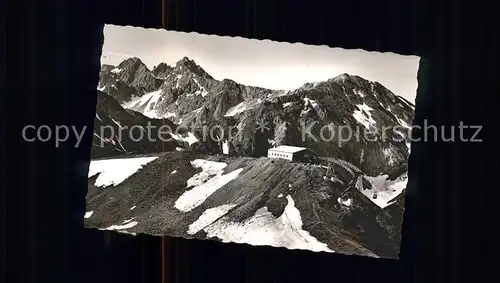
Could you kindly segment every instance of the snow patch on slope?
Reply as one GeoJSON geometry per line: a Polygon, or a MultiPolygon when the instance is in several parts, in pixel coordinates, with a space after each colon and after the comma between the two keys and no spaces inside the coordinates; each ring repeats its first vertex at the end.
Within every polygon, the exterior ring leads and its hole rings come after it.
{"type": "Polygon", "coordinates": [[[176,118],[177,116],[177,114],[173,112],[167,112],[164,116],[164,118],[168,119],[169,118],[176,118]]]}
{"type": "Polygon", "coordinates": [[[396,116],[395,116],[399,124],[405,128],[410,129],[411,129],[411,126],[406,123],[405,121],[400,118],[396,116]]]}
{"type": "Polygon", "coordinates": [[[244,101],[234,106],[229,109],[228,110],[224,116],[225,117],[232,117],[236,115],[245,111],[253,109],[263,102],[261,98],[249,101],[244,101]]]}
{"type": "Polygon", "coordinates": [[[310,105],[314,108],[318,107],[318,103],[314,100],[310,99],[306,97],[303,98],[304,102],[305,105],[309,104],[310,105]]]}
{"type": "Polygon", "coordinates": [[[227,154],[225,155],[229,154],[229,144],[227,140],[225,140],[222,145],[223,154],[227,154]]]}
{"type": "Polygon", "coordinates": [[[176,87],[174,88],[179,88],[180,86],[180,84],[179,84],[182,77],[182,75],[178,74],[180,75],[177,75],[175,79],[176,81],[176,87]]]}
{"type": "Polygon", "coordinates": [[[228,110],[224,116],[225,117],[232,117],[247,110],[246,103],[244,102],[242,102],[237,105],[232,107],[229,109],[228,110]]]}
{"type": "Polygon", "coordinates": [[[196,109],[191,112],[198,114],[196,113],[200,113],[203,109],[203,106],[201,107],[196,109]]]}
{"type": "Polygon", "coordinates": [[[152,119],[160,119],[155,110],[155,106],[161,97],[161,89],[159,90],[145,94],[141,97],[137,98],[134,98],[129,102],[122,104],[122,107],[126,109],[136,110],[137,111],[140,109],[145,109],[142,111],[140,111],[143,115],[152,119]]]}
{"type": "Polygon", "coordinates": [[[364,103],[362,104],[355,105],[360,109],[354,111],[353,116],[356,120],[366,128],[369,129],[374,126],[375,126],[376,122],[372,117],[371,112],[373,109],[364,103]]]}
{"type": "Polygon", "coordinates": [[[94,211],[89,211],[85,213],[84,218],[86,219],[90,218],[94,211]]]}
{"type": "Polygon", "coordinates": [[[285,247],[289,249],[298,249],[316,251],[333,252],[326,244],[319,241],[308,232],[302,229],[303,224],[299,210],[295,207],[295,203],[291,196],[287,194],[288,203],[283,213],[280,217],[276,218],[268,211],[267,207],[263,207],[257,211],[253,216],[241,223],[233,222],[226,217],[224,217],[204,229],[208,237],[216,237],[220,239],[224,242],[244,243],[254,245],[267,245],[277,247],[285,247]]]}
{"type": "Polygon", "coordinates": [[[205,211],[203,213],[198,219],[189,226],[188,233],[192,235],[203,229],[217,220],[221,217],[227,214],[230,210],[236,206],[235,204],[226,204],[220,206],[208,209],[205,211]]]}
{"type": "Polygon", "coordinates": [[[121,158],[117,159],[95,160],[91,161],[90,163],[88,176],[89,178],[98,174],[99,174],[93,186],[100,187],[106,187],[111,185],[115,186],[121,183],[129,177],[135,173],[145,165],[149,163],[158,158],[159,157],[141,157],[139,158],[121,158]]]}
{"type": "Polygon", "coordinates": [[[355,89],[354,92],[356,94],[362,98],[366,97],[365,96],[363,92],[359,90],[355,89]]]}
{"type": "Polygon", "coordinates": [[[377,205],[383,209],[393,203],[389,202],[394,198],[398,196],[406,188],[407,182],[407,173],[405,173],[394,180],[387,180],[388,176],[387,174],[374,177],[364,176],[371,184],[371,189],[364,189],[360,190],[364,195],[377,205]]]}
{"type": "Polygon", "coordinates": [[[391,144],[389,148],[385,148],[383,149],[383,153],[387,160],[387,164],[390,166],[391,166],[397,163],[398,160],[397,159],[396,155],[394,154],[394,150],[395,150],[391,144]]]}
{"type": "Polygon", "coordinates": [[[206,97],[204,96],[208,95],[208,91],[200,84],[196,78],[193,78],[193,80],[197,85],[199,88],[200,89],[195,92],[196,95],[201,95],[202,97],[206,97]]]}
{"type": "Polygon", "coordinates": [[[241,168],[233,171],[227,174],[223,174],[225,168],[228,164],[221,162],[217,162],[200,159],[197,159],[191,162],[191,165],[196,168],[201,168],[202,172],[196,174],[187,180],[187,188],[191,187],[193,188],[183,193],[175,202],[175,208],[183,212],[188,212],[202,204],[210,195],[231,181],[237,178],[243,169],[241,168]]]}
{"type": "Polygon", "coordinates": [[[351,206],[352,202],[352,198],[348,198],[347,200],[343,200],[343,199],[339,197],[337,200],[338,203],[342,205],[349,206],[351,206]]]}
{"type": "Polygon", "coordinates": [[[184,142],[187,142],[189,146],[199,141],[193,133],[189,132],[188,132],[182,136],[181,134],[177,134],[171,133],[169,134],[176,140],[184,142]]]}
{"type": "Polygon", "coordinates": [[[302,110],[300,115],[303,116],[307,114],[313,108],[320,117],[324,117],[325,113],[324,112],[319,106],[319,105],[316,101],[306,97],[303,98],[304,103],[303,110],[302,110]]]}
{"type": "Polygon", "coordinates": [[[128,229],[132,228],[138,224],[138,222],[134,221],[125,221],[125,224],[121,225],[112,225],[106,228],[103,229],[105,230],[121,230],[128,229]]]}

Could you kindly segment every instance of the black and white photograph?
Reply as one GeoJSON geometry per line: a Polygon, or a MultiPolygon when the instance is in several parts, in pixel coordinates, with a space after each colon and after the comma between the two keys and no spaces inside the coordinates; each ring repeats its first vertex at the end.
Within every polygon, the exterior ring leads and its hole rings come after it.
{"type": "Polygon", "coordinates": [[[85,227],[135,235],[140,234],[200,239],[281,248],[384,258],[399,258],[411,131],[417,85],[419,57],[303,44],[199,34],[126,26],[105,25],[102,51],[86,202],[85,227]]]}

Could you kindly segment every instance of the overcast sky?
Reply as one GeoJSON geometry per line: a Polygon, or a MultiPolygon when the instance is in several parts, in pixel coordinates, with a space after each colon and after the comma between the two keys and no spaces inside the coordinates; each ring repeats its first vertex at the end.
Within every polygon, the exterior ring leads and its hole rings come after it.
{"type": "Polygon", "coordinates": [[[323,81],[343,73],[358,75],[366,79],[379,82],[396,94],[404,97],[413,103],[416,95],[419,60],[418,56],[404,56],[391,53],[368,52],[361,50],[349,50],[319,46],[239,38],[224,37],[194,33],[186,33],[126,26],[106,25],[104,29],[105,38],[101,63],[115,65],[129,57],[138,57],[150,68],[162,62],[173,65],[185,55],[193,60],[217,80],[228,78],[242,84],[275,89],[291,89],[299,87],[307,82],[323,81]]]}

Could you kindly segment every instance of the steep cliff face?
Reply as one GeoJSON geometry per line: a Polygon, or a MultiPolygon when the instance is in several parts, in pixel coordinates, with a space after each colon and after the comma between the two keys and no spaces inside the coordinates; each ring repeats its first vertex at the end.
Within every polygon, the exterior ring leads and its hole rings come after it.
{"type": "Polygon", "coordinates": [[[178,147],[183,147],[186,145],[181,141],[177,140],[168,133],[161,133],[161,127],[167,126],[174,134],[177,126],[167,119],[151,119],[137,112],[124,109],[120,105],[114,98],[98,90],[96,109],[96,114],[94,122],[93,145],[91,152],[92,158],[105,157],[138,153],[153,152],[171,151],[178,147]]]}

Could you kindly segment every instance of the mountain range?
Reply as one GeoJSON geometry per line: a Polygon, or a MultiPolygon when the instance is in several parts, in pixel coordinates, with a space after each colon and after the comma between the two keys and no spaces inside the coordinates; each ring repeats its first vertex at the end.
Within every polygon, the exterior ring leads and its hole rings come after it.
{"type": "Polygon", "coordinates": [[[342,74],[325,81],[307,83],[294,90],[276,90],[244,85],[229,79],[216,80],[194,61],[185,57],[172,66],[162,63],[150,70],[139,58],[128,58],[116,66],[101,65],[92,152],[93,161],[89,175],[88,211],[93,212],[86,219],[86,226],[138,233],[179,236],[306,249],[397,258],[406,184],[406,167],[410,150],[407,138],[414,113],[414,105],[378,83],[350,74],[342,74]],[[280,145],[289,145],[307,148],[319,155],[340,162],[324,164],[307,164],[267,158],[267,150],[280,145]],[[164,125],[179,132],[168,134],[169,141],[132,140],[129,134],[118,136],[120,129],[134,127],[146,130],[148,125],[154,125],[153,135],[158,134],[158,128],[164,125]],[[255,230],[269,231],[271,240],[261,242],[255,230]],[[126,165],[128,161],[134,164],[124,172],[112,174],[118,164],[126,165]],[[102,180],[120,175],[126,176],[111,183],[102,180]],[[207,128],[216,138],[207,138],[207,128]],[[346,140],[345,131],[355,136],[346,140]],[[109,128],[107,135],[103,135],[103,127],[109,128]]]}
{"type": "Polygon", "coordinates": [[[379,83],[368,81],[358,76],[346,74],[342,74],[324,82],[307,83],[298,89],[290,90],[274,90],[242,85],[228,79],[217,81],[189,58],[185,57],[173,66],[169,66],[163,63],[150,70],[137,58],[126,59],[117,66],[103,65],[98,89],[112,97],[125,109],[140,113],[148,118],[172,122],[183,127],[200,129],[192,134],[201,137],[207,136],[200,131],[202,127],[220,129],[226,137],[220,136],[223,140],[217,143],[208,138],[201,146],[210,152],[223,153],[223,143],[227,146],[228,154],[242,156],[266,156],[268,148],[282,144],[301,146],[310,148],[322,156],[332,156],[348,161],[370,174],[377,174],[387,172],[406,163],[409,151],[409,145],[406,140],[413,116],[414,106],[403,98],[394,94],[379,83]],[[341,134],[334,135],[334,139],[320,140],[320,131],[325,125],[333,125],[332,129],[344,127],[354,129],[375,131],[378,136],[374,138],[360,134],[358,138],[352,138],[345,142],[339,141],[341,134]],[[312,138],[307,134],[303,140],[302,134],[308,126],[311,130],[312,138]],[[259,123],[267,126],[259,132],[259,123]],[[234,134],[231,139],[227,139],[230,132],[234,134]],[[384,131],[384,127],[393,129],[384,131]]]}

